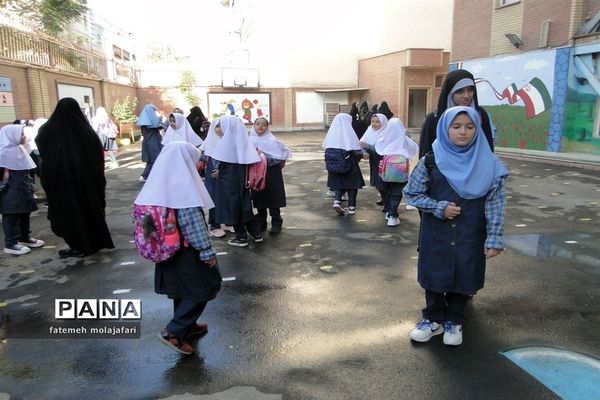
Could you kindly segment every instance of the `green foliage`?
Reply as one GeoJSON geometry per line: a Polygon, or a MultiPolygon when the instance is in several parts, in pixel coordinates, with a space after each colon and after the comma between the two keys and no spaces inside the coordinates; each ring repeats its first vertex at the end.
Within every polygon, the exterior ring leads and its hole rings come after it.
{"type": "Polygon", "coordinates": [[[137,97],[131,98],[127,95],[124,100],[120,103],[118,99],[114,104],[111,113],[115,120],[120,123],[133,123],[137,121],[136,109],[138,102],[137,97]]]}
{"type": "Polygon", "coordinates": [[[190,71],[184,71],[181,76],[180,83],[178,87],[181,92],[184,96],[185,100],[192,106],[197,105],[199,99],[194,93],[193,89],[197,82],[194,74],[190,71]]]}
{"type": "Polygon", "coordinates": [[[68,25],[70,23],[85,13],[87,9],[87,0],[0,0],[0,6],[7,6],[21,16],[39,26],[50,35],[57,36],[63,32],[68,25]]]}

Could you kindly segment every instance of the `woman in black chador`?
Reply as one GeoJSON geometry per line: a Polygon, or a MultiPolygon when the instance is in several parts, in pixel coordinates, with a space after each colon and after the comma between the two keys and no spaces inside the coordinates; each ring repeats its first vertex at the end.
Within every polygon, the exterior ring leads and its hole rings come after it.
{"type": "Polygon", "coordinates": [[[204,129],[204,125],[208,120],[204,114],[199,106],[194,106],[190,109],[190,113],[187,117],[187,119],[195,133],[203,140],[207,138],[206,137],[208,132],[209,131],[204,129]]]}
{"type": "Polygon", "coordinates": [[[143,136],[142,147],[142,161],[146,162],[146,166],[139,179],[141,181],[145,181],[148,177],[152,169],[154,163],[161,151],[163,138],[160,132],[163,126],[157,114],[156,107],[152,104],[147,104],[142,110],[139,116],[136,124],[140,127],[143,136]]]}
{"type": "Polygon", "coordinates": [[[45,124],[41,127],[35,140],[40,154],[40,179],[48,200],[48,217],[53,232],[58,236],[63,238],[70,248],[58,252],[62,256],[76,256],[80,257],[97,252],[101,249],[114,247],[105,219],[105,192],[106,182],[104,174],[104,161],[103,150],[100,140],[84,115],[77,101],[72,98],[64,98],[59,101],[53,113],[45,124]]]}
{"type": "Polygon", "coordinates": [[[362,129],[362,126],[359,115],[359,110],[358,106],[356,102],[353,102],[350,109],[348,113],[352,118],[352,126],[358,138],[360,139],[360,138],[364,132],[362,129]]]}
{"type": "Polygon", "coordinates": [[[385,115],[388,119],[388,120],[392,118],[394,114],[393,113],[389,107],[386,101],[382,101],[378,108],[377,113],[385,115]]]}
{"type": "Polygon", "coordinates": [[[436,138],[436,131],[439,118],[448,108],[456,106],[465,106],[473,108],[478,111],[481,121],[481,126],[492,152],[494,151],[492,125],[491,118],[487,112],[483,108],[478,105],[478,100],[475,82],[472,74],[466,70],[458,69],[448,73],[445,79],[439,96],[437,109],[426,116],[421,129],[419,144],[419,159],[432,150],[432,144],[436,138]]]}

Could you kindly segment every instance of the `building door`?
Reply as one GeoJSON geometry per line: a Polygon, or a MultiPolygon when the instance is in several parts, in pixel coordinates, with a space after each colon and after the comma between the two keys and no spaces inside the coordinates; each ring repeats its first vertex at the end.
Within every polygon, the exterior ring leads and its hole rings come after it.
{"type": "Polygon", "coordinates": [[[408,128],[413,128],[421,126],[426,114],[427,110],[427,89],[409,89],[408,114],[408,128]]]}

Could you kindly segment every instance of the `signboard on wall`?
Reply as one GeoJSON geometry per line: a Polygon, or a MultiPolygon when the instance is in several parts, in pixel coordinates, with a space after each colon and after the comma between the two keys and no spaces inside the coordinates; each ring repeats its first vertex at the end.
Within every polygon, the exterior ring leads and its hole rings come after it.
{"type": "Polygon", "coordinates": [[[11,79],[6,77],[0,77],[0,123],[11,123],[17,119],[16,116],[12,91],[11,79]]]}
{"type": "Polygon", "coordinates": [[[81,86],[66,84],[58,84],[58,98],[61,99],[66,97],[70,97],[75,99],[79,104],[83,113],[90,121],[93,116],[95,112],[93,91],[92,87],[81,86]]]}
{"type": "Polygon", "coordinates": [[[241,119],[246,124],[251,124],[257,117],[264,117],[271,123],[270,112],[270,93],[246,93],[240,92],[238,93],[208,93],[208,97],[209,115],[211,120],[226,115],[234,115],[241,119]]]}

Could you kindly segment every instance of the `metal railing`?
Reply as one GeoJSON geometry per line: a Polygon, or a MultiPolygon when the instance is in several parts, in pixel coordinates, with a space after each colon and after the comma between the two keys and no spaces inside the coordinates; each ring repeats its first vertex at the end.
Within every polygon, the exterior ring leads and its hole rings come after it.
{"type": "Polygon", "coordinates": [[[132,84],[138,81],[138,72],[133,66],[103,57],[52,39],[43,35],[22,31],[9,26],[0,25],[0,59],[8,60],[62,71],[79,73],[114,80],[120,77],[126,77],[132,84]]]}

